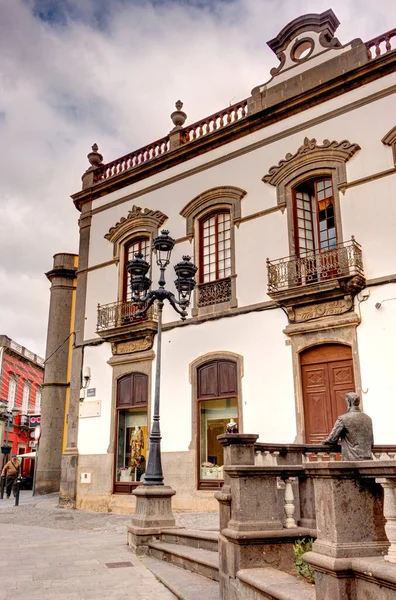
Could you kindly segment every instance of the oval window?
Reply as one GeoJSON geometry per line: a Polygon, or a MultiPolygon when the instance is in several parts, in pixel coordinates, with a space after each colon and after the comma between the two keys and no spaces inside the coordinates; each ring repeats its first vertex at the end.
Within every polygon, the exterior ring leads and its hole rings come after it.
{"type": "Polygon", "coordinates": [[[306,59],[310,55],[313,50],[314,46],[314,44],[312,40],[304,40],[297,44],[293,52],[292,56],[293,60],[298,61],[300,61],[306,59]]]}

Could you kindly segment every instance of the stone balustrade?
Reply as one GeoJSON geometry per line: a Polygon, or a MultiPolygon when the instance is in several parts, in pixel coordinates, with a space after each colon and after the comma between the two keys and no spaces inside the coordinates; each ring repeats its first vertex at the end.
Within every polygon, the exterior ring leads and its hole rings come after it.
{"type": "Polygon", "coordinates": [[[370,60],[387,53],[392,51],[396,49],[396,28],[395,28],[367,42],[366,43],[368,57],[370,60]]]}
{"type": "Polygon", "coordinates": [[[259,444],[256,435],[229,434],[218,437],[225,449],[224,488],[215,495],[220,503],[220,581],[222,598],[232,598],[238,584],[238,572],[269,567],[288,572],[293,568],[293,546],[296,540],[305,537],[314,537],[313,551],[305,555],[316,574],[316,600],[346,600],[358,598],[383,598],[381,590],[396,590],[396,530],[396,461],[391,459],[396,455],[396,448],[392,446],[375,446],[373,461],[347,462],[336,460],[339,449],[325,446],[259,444]]]}

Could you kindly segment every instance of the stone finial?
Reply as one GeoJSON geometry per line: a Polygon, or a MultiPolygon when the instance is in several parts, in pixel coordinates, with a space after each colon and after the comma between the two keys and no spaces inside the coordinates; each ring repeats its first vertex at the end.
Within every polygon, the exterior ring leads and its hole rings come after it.
{"type": "Polygon", "coordinates": [[[175,104],[176,109],[170,116],[172,121],[175,126],[174,129],[175,129],[179,128],[183,126],[185,122],[187,117],[186,113],[181,110],[183,106],[183,104],[179,99],[175,104]]]}
{"type": "Polygon", "coordinates": [[[98,152],[99,149],[97,144],[95,142],[92,147],[92,152],[90,152],[87,156],[88,159],[91,166],[90,168],[94,168],[95,169],[100,165],[102,164],[103,158],[102,154],[98,152]]]}

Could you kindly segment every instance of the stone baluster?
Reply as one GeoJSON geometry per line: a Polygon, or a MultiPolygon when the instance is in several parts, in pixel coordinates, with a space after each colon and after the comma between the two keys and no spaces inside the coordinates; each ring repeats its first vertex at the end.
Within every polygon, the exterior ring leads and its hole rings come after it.
{"type": "Polygon", "coordinates": [[[396,563],[396,479],[381,478],[377,478],[376,482],[381,484],[381,485],[384,490],[384,516],[386,520],[385,528],[385,532],[390,544],[390,546],[384,558],[387,562],[396,563]]]}
{"type": "Polygon", "coordinates": [[[286,478],[285,481],[285,485],[284,508],[286,516],[285,524],[285,528],[290,529],[298,527],[294,518],[295,508],[294,499],[293,486],[292,485],[295,479],[293,478],[286,478]]]}

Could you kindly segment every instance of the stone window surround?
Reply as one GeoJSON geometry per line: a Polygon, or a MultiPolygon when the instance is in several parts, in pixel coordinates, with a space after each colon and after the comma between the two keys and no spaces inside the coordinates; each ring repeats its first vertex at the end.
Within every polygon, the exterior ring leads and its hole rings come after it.
{"type": "Polygon", "coordinates": [[[155,211],[147,208],[143,209],[134,205],[126,217],[122,217],[109,231],[104,237],[113,243],[113,256],[116,263],[119,267],[118,274],[118,298],[121,302],[124,294],[125,278],[124,272],[125,268],[125,247],[135,240],[145,238],[151,241],[158,236],[160,228],[168,217],[159,210],[155,211]]]}
{"type": "Polygon", "coordinates": [[[339,190],[344,191],[347,183],[346,161],[361,147],[356,144],[351,144],[347,139],[339,143],[334,141],[324,140],[322,147],[316,144],[316,140],[305,138],[303,144],[294,155],[289,154],[275,166],[270,168],[268,174],[262,178],[263,182],[276,186],[277,194],[277,205],[287,209],[287,221],[289,245],[289,255],[295,255],[295,242],[293,196],[294,189],[306,181],[323,177],[332,178],[338,241],[343,241],[340,207],[339,190]]]}
{"type": "Polygon", "coordinates": [[[320,323],[307,323],[296,325],[289,325],[283,332],[289,336],[292,350],[292,359],[294,386],[296,421],[296,436],[295,443],[305,443],[305,429],[302,379],[301,375],[300,354],[307,349],[327,344],[341,344],[351,347],[356,392],[361,396],[361,406],[363,410],[362,387],[357,335],[356,329],[360,322],[359,316],[355,312],[337,317],[330,317],[320,323]]]}
{"type": "Polygon", "coordinates": [[[392,150],[393,156],[394,165],[396,166],[396,126],[395,126],[381,139],[382,143],[386,145],[391,146],[392,150]]]}
{"type": "Polygon", "coordinates": [[[115,476],[116,430],[117,432],[117,424],[116,420],[117,412],[117,405],[116,407],[118,381],[121,377],[135,373],[142,373],[148,376],[148,394],[147,417],[147,435],[150,436],[152,414],[151,413],[152,389],[152,364],[154,357],[154,352],[150,350],[145,352],[140,352],[136,354],[129,354],[113,356],[107,362],[112,368],[112,391],[111,414],[110,440],[107,452],[113,455],[114,459],[112,465],[111,477],[109,477],[109,485],[112,489],[115,476]]]}
{"type": "Polygon", "coordinates": [[[194,260],[195,264],[200,264],[200,223],[207,217],[218,212],[225,211],[230,213],[231,221],[230,225],[231,245],[231,298],[229,301],[198,308],[198,300],[199,288],[194,291],[194,296],[193,307],[191,313],[193,317],[206,314],[219,313],[230,308],[236,308],[238,305],[236,294],[236,281],[235,232],[235,225],[238,226],[241,219],[241,201],[247,192],[243,189],[232,186],[220,186],[208,190],[200,194],[190,201],[180,212],[181,216],[185,217],[186,221],[186,235],[190,240],[194,240],[194,260]]]}
{"type": "Polygon", "coordinates": [[[232,352],[222,351],[208,353],[201,356],[189,364],[189,377],[192,393],[191,408],[192,422],[191,441],[189,446],[189,450],[194,452],[196,465],[195,474],[195,489],[199,490],[199,452],[198,427],[198,408],[197,404],[198,392],[198,369],[204,365],[217,360],[225,360],[233,362],[237,364],[237,384],[238,400],[237,398],[239,432],[243,433],[243,413],[242,390],[242,378],[244,375],[244,361],[243,356],[232,352]]]}

